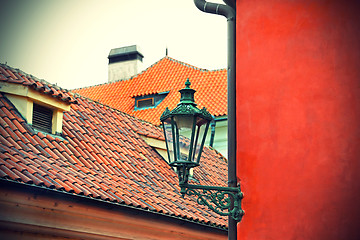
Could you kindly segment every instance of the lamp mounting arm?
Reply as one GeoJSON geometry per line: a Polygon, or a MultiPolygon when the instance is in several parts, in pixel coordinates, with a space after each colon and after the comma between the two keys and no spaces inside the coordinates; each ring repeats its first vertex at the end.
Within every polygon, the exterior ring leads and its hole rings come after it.
{"type": "Polygon", "coordinates": [[[184,183],[180,185],[182,195],[194,196],[197,200],[198,204],[206,206],[218,214],[224,216],[228,216],[232,217],[235,221],[239,222],[244,214],[244,212],[241,208],[241,201],[243,197],[240,187],[225,187],[213,186],[195,185],[184,183]]]}

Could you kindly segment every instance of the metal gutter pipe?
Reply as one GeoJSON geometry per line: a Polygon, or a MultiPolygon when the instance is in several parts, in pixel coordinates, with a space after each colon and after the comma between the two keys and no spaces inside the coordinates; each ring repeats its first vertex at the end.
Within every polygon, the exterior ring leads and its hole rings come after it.
{"type": "MultiPolygon", "coordinates": [[[[236,5],[234,1],[230,0],[223,0],[227,5],[215,3],[211,3],[204,0],[194,0],[196,7],[203,12],[221,15],[227,18],[228,38],[228,66],[227,70],[228,80],[228,146],[228,187],[237,187],[236,164],[236,26],[236,5]]],[[[237,240],[237,222],[230,217],[229,216],[228,229],[228,240],[237,240]]]]}

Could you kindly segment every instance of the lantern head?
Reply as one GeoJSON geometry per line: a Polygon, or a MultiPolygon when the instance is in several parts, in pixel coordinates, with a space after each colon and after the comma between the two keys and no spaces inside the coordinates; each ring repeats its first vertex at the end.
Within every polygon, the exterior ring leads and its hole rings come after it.
{"type": "Polygon", "coordinates": [[[187,183],[190,169],[199,165],[201,155],[209,125],[213,118],[209,112],[204,108],[200,109],[195,106],[197,105],[194,101],[194,94],[196,91],[190,88],[190,83],[188,78],[185,84],[185,88],[180,90],[181,96],[180,102],[177,107],[170,111],[167,107],[160,118],[163,127],[167,150],[170,166],[175,168],[179,176],[180,185],[187,183]]]}

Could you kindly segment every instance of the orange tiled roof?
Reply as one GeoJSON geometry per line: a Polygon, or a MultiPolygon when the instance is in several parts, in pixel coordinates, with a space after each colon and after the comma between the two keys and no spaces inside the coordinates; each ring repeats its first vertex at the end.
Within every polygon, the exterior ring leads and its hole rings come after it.
{"type": "Polygon", "coordinates": [[[131,115],[150,122],[156,125],[161,124],[159,119],[166,106],[173,110],[181,98],[178,90],[183,89],[186,78],[190,78],[191,88],[196,89],[195,100],[200,108],[206,107],[213,116],[222,116],[227,114],[227,73],[225,69],[212,71],[202,69],[189,65],[166,56],[150,67],[141,73],[127,80],[110,83],[79,89],[73,91],[91,99],[95,100],[131,115]],[[156,108],[152,108],[140,110],[134,110],[135,101],[134,97],[164,92],[169,91],[167,96],[156,108]]]}
{"type": "MultiPolygon", "coordinates": [[[[73,103],[69,112],[64,113],[62,138],[34,131],[2,93],[0,92],[0,177],[3,181],[15,181],[33,186],[34,185],[78,195],[83,195],[89,198],[102,200],[122,205],[133,207],[218,227],[226,227],[227,219],[216,214],[199,204],[191,197],[182,198],[179,192],[178,179],[176,174],[154,149],[147,144],[141,137],[141,135],[164,139],[160,128],[112,108],[77,95],[71,96],[69,92],[59,88],[57,94],[64,96],[69,96],[73,103]]],[[[214,150],[205,147],[202,159],[203,164],[194,170],[194,177],[199,180],[200,184],[223,185],[227,180],[226,160],[214,150]]],[[[38,85],[42,83],[32,77],[23,74],[5,65],[1,65],[0,81],[11,82],[27,85],[27,81],[32,82],[38,85]],[[14,78],[21,79],[28,79],[25,81],[18,81],[14,78]]]]}

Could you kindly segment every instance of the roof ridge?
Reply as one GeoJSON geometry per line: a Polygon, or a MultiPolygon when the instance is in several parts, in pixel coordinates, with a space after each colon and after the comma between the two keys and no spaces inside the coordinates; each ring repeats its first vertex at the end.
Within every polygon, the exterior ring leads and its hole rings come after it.
{"type": "Polygon", "coordinates": [[[204,72],[212,72],[226,70],[226,68],[222,68],[218,69],[209,70],[205,68],[196,67],[196,66],[189,64],[179,60],[173,58],[168,56],[164,57],[167,58],[172,61],[175,62],[176,62],[190,68],[204,72]]]}
{"type": "Polygon", "coordinates": [[[184,62],[170,57],[168,56],[165,57],[167,58],[171,61],[175,62],[190,68],[204,72],[209,72],[210,70],[204,68],[200,68],[184,62]]]}
{"type": "Polygon", "coordinates": [[[197,67],[195,66],[176,59],[168,56],[165,56],[160,59],[146,68],[140,72],[134,75],[129,78],[120,80],[116,80],[112,82],[107,82],[94,85],[90,86],[83,87],[72,89],[72,91],[74,90],[87,89],[89,88],[101,86],[108,85],[119,82],[123,82],[131,80],[138,76],[142,75],[143,73],[148,71],[148,70],[156,65],[163,60],[166,59],[170,60],[170,61],[178,63],[182,65],[193,69],[198,70],[202,72],[213,72],[226,70],[226,68],[222,68],[218,69],[210,70],[203,68],[197,67]]]}

